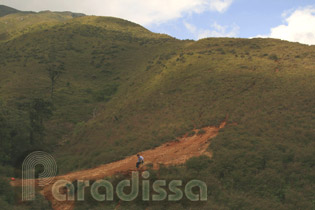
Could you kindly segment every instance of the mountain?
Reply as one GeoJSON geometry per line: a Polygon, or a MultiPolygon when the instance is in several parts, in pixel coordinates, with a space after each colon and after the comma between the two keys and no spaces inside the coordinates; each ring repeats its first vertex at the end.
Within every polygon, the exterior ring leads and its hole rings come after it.
{"type": "MultiPolygon", "coordinates": [[[[119,18],[74,15],[68,12],[60,13],[46,11],[37,13],[14,13],[0,18],[0,129],[1,142],[0,157],[2,165],[18,166],[29,151],[41,149],[52,153],[58,162],[59,173],[94,167],[105,163],[109,163],[177,139],[195,128],[218,125],[225,120],[227,125],[211,143],[209,149],[213,154],[212,160],[202,157],[190,160],[185,165],[171,168],[161,168],[158,175],[166,179],[204,179],[209,188],[208,201],[197,207],[207,209],[258,209],[264,207],[268,209],[311,209],[314,183],[314,138],[315,110],[314,85],[315,47],[273,39],[208,38],[196,41],[190,40],[179,40],[164,34],[153,33],[139,25],[119,18]]],[[[181,203],[165,204],[171,209],[195,205],[186,200],[181,203]]],[[[146,204],[134,202],[135,209],[147,208],[146,204]]],[[[81,206],[86,209],[92,204],[88,202],[81,206]]]]}
{"type": "MultiPolygon", "coordinates": [[[[28,11],[21,11],[4,5],[0,5],[0,17],[1,17],[11,14],[18,13],[22,13],[27,14],[34,13],[36,12],[28,11]]],[[[86,16],[84,15],[86,14],[80,13],[74,13],[67,11],[63,12],[53,12],[59,14],[70,15],[74,17],[86,16]]],[[[51,12],[49,11],[43,11],[40,13],[51,12]]]]}
{"type": "Polygon", "coordinates": [[[5,6],[0,6],[0,17],[3,16],[0,21],[0,41],[6,41],[12,38],[17,37],[24,34],[33,32],[47,28],[45,27],[50,27],[56,24],[62,23],[73,18],[85,16],[85,15],[80,13],[64,12],[59,12],[43,11],[38,13],[32,12],[28,12],[16,10],[5,6]]]}
{"type": "Polygon", "coordinates": [[[20,11],[10,7],[8,7],[4,5],[0,5],[0,17],[2,17],[10,14],[17,13],[22,12],[20,11]]]}

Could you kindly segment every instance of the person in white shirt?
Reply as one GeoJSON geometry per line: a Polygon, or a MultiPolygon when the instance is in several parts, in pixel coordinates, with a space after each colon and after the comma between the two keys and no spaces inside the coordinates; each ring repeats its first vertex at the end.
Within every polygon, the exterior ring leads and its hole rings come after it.
{"type": "Polygon", "coordinates": [[[144,158],[138,154],[137,153],[138,160],[136,164],[137,170],[139,167],[139,165],[144,163],[144,158]]]}

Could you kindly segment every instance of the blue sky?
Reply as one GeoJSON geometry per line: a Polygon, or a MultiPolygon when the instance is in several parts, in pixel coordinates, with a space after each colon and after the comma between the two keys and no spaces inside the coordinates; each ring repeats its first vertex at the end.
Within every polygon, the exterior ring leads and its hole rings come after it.
{"type": "MultiPolygon", "coordinates": [[[[302,9],[311,6],[315,6],[315,0],[260,0],[256,1],[250,0],[235,0],[226,11],[222,12],[214,11],[207,11],[200,14],[191,14],[178,19],[173,20],[160,24],[152,24],[147,27],[152,31],[162,33],[166,33],[181,39],[198,39],[198,33],[193,33],[184,26],[187,24],[194,26],[198,30],[209,30],[214,31],[217,29],[212,25],[217,24],[226,28],[223,34],[229,35],[229,32],[236,31],[232,33],[233,37],[240,37],[244,38],[255,37],[259,35],[269,36],[271,29],[285,23],[285,13],[289,15],[298,9],[302,9]]],[[[315,28],[315,22],[300,24],[307,24],[311,29],[311,27],[315,28]]]]}
{"type": "Polygon", "coordinates": [[[82,12],[89,15],[114,16],[126,19],[140,24],[154,32],[161,33],[165,33],[180,39],[198,39],[208,37],[237,37],[248,38],[260,36],[276,38],[308,44],[315,44],[315,0],[66,0],[68,1],[60,0],[0,0],[0,4],[2,4],[22,10],[29,10],[38,11],[45,10],[82,12]]]}

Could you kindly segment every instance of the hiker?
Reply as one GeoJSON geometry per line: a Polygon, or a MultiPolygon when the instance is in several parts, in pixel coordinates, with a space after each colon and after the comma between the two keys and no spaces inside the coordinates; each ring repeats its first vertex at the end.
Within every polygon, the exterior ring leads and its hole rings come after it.
{"type": "Polygon", "coordinates": [[[144,163],[144,158],[138,154],[137,153],[138,160],[136,164],[137,170],[139,167],[139,165],[144,163]]]}

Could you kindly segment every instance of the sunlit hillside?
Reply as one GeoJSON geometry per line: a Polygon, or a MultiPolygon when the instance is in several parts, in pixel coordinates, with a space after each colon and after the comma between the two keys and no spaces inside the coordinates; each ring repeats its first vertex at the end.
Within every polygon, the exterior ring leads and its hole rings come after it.
{"type": "MultiPolygon", "coordinates": [[[[130,209],[284,209],[314,209],[315,117],[315,70],[315,47],[273,39],[208,38],[196,41],[190,40],[179,40],[164,34],[156,34],[135,23],[112,17],[86,16],[69,12],[57,13],[47,11],[38,13],[23,13],[0,7],[0,74],[0,171],[2,177],[20,176],[20,165],[25,155],[34,150],[43,150],[51,153],[56,158],[60,174],[77,170],[95,167],[101,164],[112,162],[176,139],[196,128],[218,125],[226,119],[227,125],[212,141],[208,150],[213,152],[213,159],[203,157],[190,159],[186,164],[153,172],[166,179],[203,179],[208,184],[208,201],[197,205],[187,201],[171,203],[133,202],[130,209]]],[[[0,204],[9,209],[18,202],[13,197],[14,192],[3,177],[3,186],[9,190],[0,191],[0,204]]],[[[117,203],[113,203],[108,206],[88,201],[81,205],[77,205],[78,209],[115,207],[117,203]]],[[[33,204],[18,204],[16,208],[31,209],[33,204]]]]}

